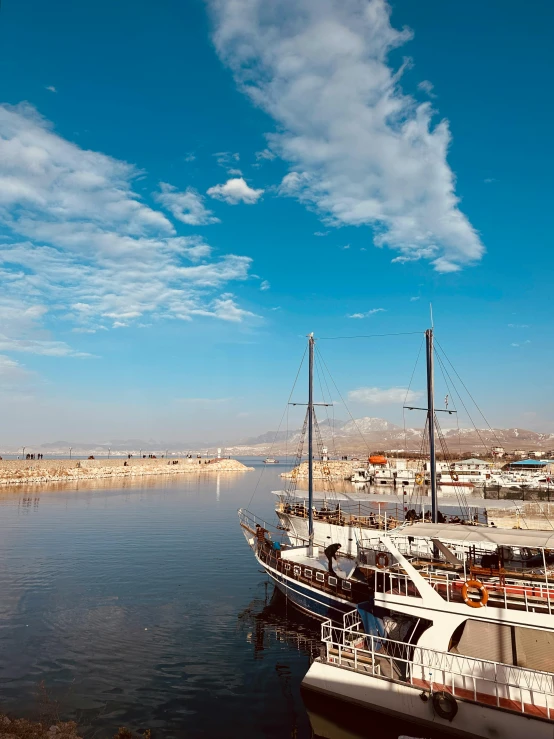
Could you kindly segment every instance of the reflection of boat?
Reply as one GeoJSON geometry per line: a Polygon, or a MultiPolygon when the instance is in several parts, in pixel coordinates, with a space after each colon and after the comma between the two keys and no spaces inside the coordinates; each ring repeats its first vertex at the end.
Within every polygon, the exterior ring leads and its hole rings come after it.
{"type": "Polygon", "coordinates": [[[279,462],[279,461],[273,458],[269,458],[269,457],[263,460],[264,464],[278,464],[279,462]]]}

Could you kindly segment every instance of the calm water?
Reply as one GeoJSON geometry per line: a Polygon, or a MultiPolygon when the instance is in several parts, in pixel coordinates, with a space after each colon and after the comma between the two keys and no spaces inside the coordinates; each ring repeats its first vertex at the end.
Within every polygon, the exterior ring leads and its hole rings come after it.
{"type": "MultiPolygon", "coordinates": [[[[87,737],[110,737],[121,724],[136,730],[151,728],[156,737],[312,737],[309,717],[300,692],[300,681],[309,667],[310,656],[319,654],[319,625],[296,614],[272,589],[254,561],[239,528],[236,509],[248,505],[258,485],[251,508],[271,518],[274,499],[267,491],[282,487],[279,466],[263,467],[258,459],[256,471],[232,476],[164,479],[152,477],[114,488],[102,481],[64,489],[19,490],[0,493],[0,710],[37,718],[47,702],[65,719],[76,719],[87,737]]],[[[407,728],[371,713],[358,717],[343,707],[306,699],[310,714],[322,737],[355,737],[367,735],[370,724],[372,736],[395,738],[407,728]]],[[[416,728],[412,736],[430,736],[416,728]]]]}

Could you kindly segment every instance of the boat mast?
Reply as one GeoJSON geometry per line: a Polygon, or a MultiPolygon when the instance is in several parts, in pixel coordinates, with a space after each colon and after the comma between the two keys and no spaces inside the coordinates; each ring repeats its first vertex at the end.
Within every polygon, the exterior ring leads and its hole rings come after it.
{"type": "Polygon", "coordinates": [[[428,424],[430,459],[430,475],[431,489],[432,519],[433,523],[438,523],[438,517],[437,492],[436,467],[435,434],[434,384],[434,367],[433,344],[433,327],[426,330],[425,334],[426,338],[426,348],[427,366],[428,424]]]}
{"type": "Polygon", "coordinates": [[[312,558],[313,554],[314,531],[313,524],[313,416],[314,412],[313,395],[313,375],[314,353],[314,339],[313,332],[308,336],[309,358],[309,382],[308,405],[308,509],[309,535],[308,556],[312,558]]]}

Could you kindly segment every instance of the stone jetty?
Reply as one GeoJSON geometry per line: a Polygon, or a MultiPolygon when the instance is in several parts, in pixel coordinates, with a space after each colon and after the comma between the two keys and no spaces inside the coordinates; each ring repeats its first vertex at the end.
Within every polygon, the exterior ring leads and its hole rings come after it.
{"type": "MultiPolygon", "coordinates": [[[[352,475],[354,471],[364,465],[359,461],[343,461],[331,460],[326,462],[314,461],[313,467],[314,479],[329,479],[340,480],[349,479],[352,475]]],[[[307,479],[308,475],[308,462],[305,461],[291,471],[282,473],[280,476],[286,478],[307,479]]]]}
{"type": "Polygon", "coordinates": [[[133,459],[113,458],[111,459],[76,460],[0,460],[0,486],[9,486],[21,484],[34,484],[56,482],[64,482],[108,478],[128,479],[154,475],[173,475],[192,474],[211,475],[215,473],[240,473],[254,469],[232,459],[176,459],[172,458],[146,459],[133,459]]]}

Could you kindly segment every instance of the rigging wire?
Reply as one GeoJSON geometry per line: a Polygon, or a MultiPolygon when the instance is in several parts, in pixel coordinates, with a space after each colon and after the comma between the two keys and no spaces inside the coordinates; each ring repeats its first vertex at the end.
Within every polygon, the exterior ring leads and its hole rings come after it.
{"type": "Polygon", "coordinates": [[[442,347],[438,341],[435,342],[439,347],[446,360],[459,380],[465,390],[490,431],[491,431],[499,446],[501,446],[500,441],[496,435],[490,424],[487,419],[484,415],[479,406],[473,397],[455,368],[442,347]]]}
{"type": "MultiPolygon", "coordinates": [[[[288,424],[288,408],[300,374],[306,355],[309,346],[306,346],[290,393],[276,432],[272,443],[271,443],[268,456],[270,456],[277,439],[285,414],[287,414],[287,426],[288,424]]],[[[266,468],[262,467],[262,469],[248,504],[249,508],[253,499],[256,494],[266,468]]]]}
{"type": "Polygon", "coordinates": [[[355,427],[363,441],[369,454],[370,450],[369,444],[363,435],[356,421],[352,415],[341,394],[321,354],[319,351],[319,355],[322,362],[334,387],[338,394],[355,427]]]}
{"type": "Polygon", "coordinates": [[[325,340],[338,340],[349,339],[370,338],[381,337],[396,336],[415,335],[419,335],[423,333],[420,331],[415,331],[413,332],[385,333],[380,334],[362,335],[347,336],[327,337],[318,337],[317,339],[318,341],[325,340]]]}
{"type": "Polygon", "coordinates": [[[403,417],[404,435],[405,441],[405,445],[407,448],[407,441],[406,422],[405,413],[406,409],[405,407],[415,373],[417,368],[423,345],[424,341],[424,336],[421,341],[415,364],[412,372],[403,405],[403,411],[402,409],[403,417]]]}

